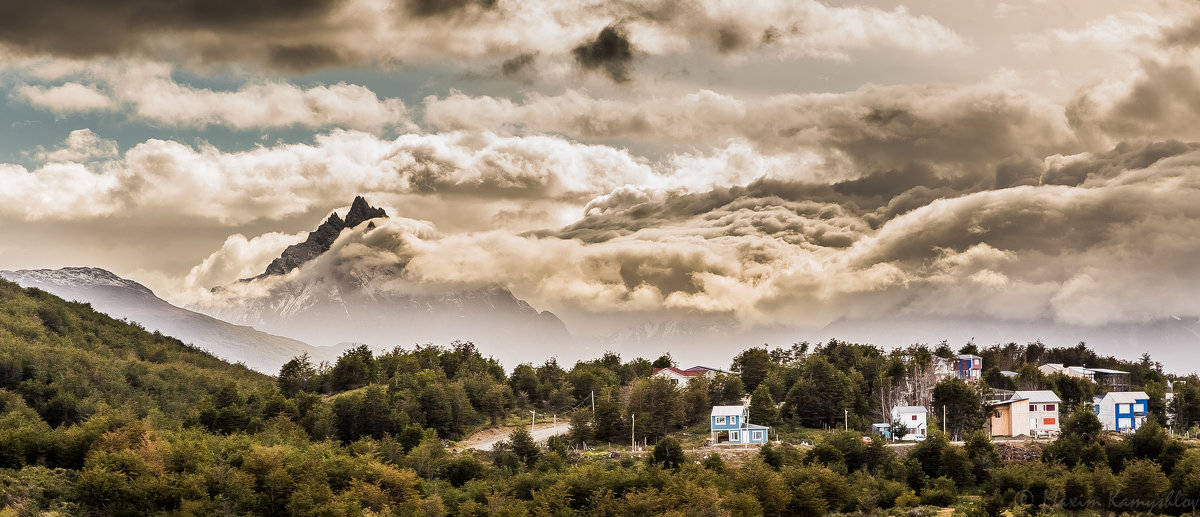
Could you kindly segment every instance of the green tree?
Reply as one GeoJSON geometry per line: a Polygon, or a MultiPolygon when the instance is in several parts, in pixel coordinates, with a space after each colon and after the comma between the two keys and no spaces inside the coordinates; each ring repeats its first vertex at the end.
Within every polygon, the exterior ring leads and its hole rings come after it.
{"type": "Polygon", "coordinates": [[[801,368],[800,376],[789,391],[785,400],[784,413],[787,417],[800,424],[808,427],[835,426],[843,420],[843,411],[851,407],[852,397],[850,382],[844,373],[835,369],[831,363],[821,355],[814,355],[807,358],[801,368]]]}
{"type": "Polygon", "coordinates": [[[759,385],[751,397],[750,404],[748,410],[748,417],[751,422],[761,425],[770,426],[776,425],[778,418],[778,410],[767,386],[763,385],[759,385]]]}
{"type": "Polygon", "coordinates": [[[337,361],[330,374],[333,391],[343,391],[365,386],[374,378],[375,370],[375,362],[370,348],[364,344],[359,346],[346,350],[337,361]]]}
{"type": "Polygon", "coordinates": [[[1091,409],[1086,405],[1081,404],[1076,406],[1068,416],[1063,420],[1061,428],[1062,436],[1079,436],[1084,444],[1094,443],[1099,436],[1102,430],[1102,424],[1099,419],[1091,409]]]}
{"type": "Polygon", "coordinates": [[[636,408],[639,426],[644,420],[646,427],[646,432],[651,437],[661,437],[676,429],[683,422],[684,410],[680,394],[671,380],[659,377],[651,377],[640,379],[633,384],[630,394],[630,408],[636,408]]]}
{"type": "Polygon", "coordinates": [[[315,381],[317,377],[316,369],[310,360],[308,354],[304,353],[300,356],[292,359],[282,366],[277,381],[281,391],[289,398],[294,397],[301,391],[316,391],[315,381]]]}
{"type": "Polygon", "coordinates": [[[537,460],[540,456],[540,450],[529,431],[523,426],[519,426],[510,434],[509,441],[512,452],[516,454],[525,465],[531,467],[537,460]]]}
{"type": "Polygon", "coordinates": [[[747,349],[734,358],[731,369],[739,374],[745,389],[753,392],[766,377],[772,364],[771,355],[765,348],[756,347],[747,349]]]}
{"type": "Polygon", "coordinates": [[[594,430],[592,424],[592,420],[593,416],[590,410],[582,409],[577,409],[570,414],[569,421],[569,429],[567,435],[570,442],[573,445],[585,444],[593,440],[594,436],[594,430]]]}
{"type": "Polygon", "coordinates": [[[660,464],[665,468],[678,469],[686,460],[683,448],[677,440],[671,437],[665,437],[657,442],[652,450],[651,459],[653,463],[660,464]]]}
{"type": "Polygon", "coordinates": [[[663,355],[658,358],[652,363],[652,367],[660,369],[663,368],[667,368],[677,366],[674,360],[669,353],[663,355]]]}
{"type": "Polygon", "coordinates": [[[933,392],[933,405],[935,410],[944,408],[947,432],[954,437],[960,437],[966,432],[982,428],[986,414],[980,394],[975,388],[959,378],[952,377],[944,380],[935,385],[933,392]]]}

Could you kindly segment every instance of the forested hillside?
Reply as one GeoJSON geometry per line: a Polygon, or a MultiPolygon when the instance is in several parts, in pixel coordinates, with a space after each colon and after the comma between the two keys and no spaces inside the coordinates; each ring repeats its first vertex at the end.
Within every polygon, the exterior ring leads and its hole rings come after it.
{"type": "MultiPolygon", "coordinates": [[[[290,361],[275,379],[226,363],[184,344],[41,292],[0,281],[0,514],[140,515],[150,513],[193,515],[412,515],[637,514],[714,515],[929,514],[947,506],[975,515],[1081,509],[1179,514],[1194,511],[1200,496],[1200,450],[1154,422],[1125,437],[1104,432],[1083,403],[1097,388],[1037,374],[1024,366],[1043,360],[1093,361],[1129,369],[1146,388],[1169,380],[1147,359],[1138,363],[1067,355],[1089,353],[1085,347],[1047,349],[1039,344],[975,350],[1009,359],[1020,374],[1009,382],[1075,393],[1077,409],[1064,421],[1064,437],[1005,455],[975,426],[986,387],[946,381],[927,386],[935,402],[961,405],[962,414],[948,413],[950,436],[935,431],[916,447],[896,448],[861,437],[880,409],[926,379],[932,358],[954,352],[943,346],[892,351],[837,342],[780,349],[750,348],[738,356],[727,374],[697,378],[682,386],[650,374],[655,367],[672,365],[672,357],[624,360],[612,353],[564,368],[552,360],[507,371],[468,342],[375,353],[365,346],[348,350],[335,364],[314,364],[303,356],[290,361]],[[721,454],[704,446],[711,405],[740,403],[749,393],[751,420],[775,426],[772,444],[745,454],[721,454]],[[570,433],[536,445],[527,430],[530,409],[571,421],[570,433]],[[514,434],[491,451],[460,450],[455,441],[480,428],[510,424],[514,434]],[[631,437],[651,444],[647,451],[632,452],[627,445],[631,437]],[[966,439],[961,445],[948,441],[957,432],[966,439]]],[[[1175,404],[1160,408],[1180,430],[1193,426],[1189,404],[1200,404],[1193,377],[1175,385],[1175,404]]]]}

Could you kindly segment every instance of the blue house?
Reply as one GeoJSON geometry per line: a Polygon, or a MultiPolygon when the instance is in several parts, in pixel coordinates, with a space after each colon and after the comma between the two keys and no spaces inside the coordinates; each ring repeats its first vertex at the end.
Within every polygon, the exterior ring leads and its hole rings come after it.
{"type": "Polygon", "coordinates": [[[1130,431],[1135,430],[1143,424],[1148,415],[1149,397],[1143,390],[1135,392],[1110,392],[1103,396],[1094,398],[1094,411],[1101,422],[1105,430],[1122,431],[1130,431]]]}
{"type": "Polygon", "coordinates": [[[769,427],[749,423],[747,407],[740,406],[713,406],[710,417],[710,423],[711,443],[716,444],[720,443],[739,444],[767,444],[769,427]]]}

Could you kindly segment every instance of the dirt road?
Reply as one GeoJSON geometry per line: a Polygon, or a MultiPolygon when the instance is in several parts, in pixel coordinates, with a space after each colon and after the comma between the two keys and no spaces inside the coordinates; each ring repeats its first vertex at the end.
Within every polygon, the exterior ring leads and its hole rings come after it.
{"type": "MultiPolygon", "coordinates": [[[[458,447],[464,449],[472,448],[483,451],[491,450],[496,443],[502,440],[507,440],[515,428],[511,427],[504,428],[492,428],[481,431],[460,442],[458,447]]],[[[543,442],[551,436],[558,434],[566,434],[570,425],[566,423],[559,423],[556,428],[553,424],[541,424],[536,426],[531,434],[535,442],[543,442]]]]}

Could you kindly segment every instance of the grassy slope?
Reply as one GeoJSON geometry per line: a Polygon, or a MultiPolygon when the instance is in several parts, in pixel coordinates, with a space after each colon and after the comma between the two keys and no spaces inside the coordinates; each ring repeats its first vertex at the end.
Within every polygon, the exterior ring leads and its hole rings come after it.
{"type": "Polygon", "coordinates": [[[129,407],[140,417],[154,411],[170,419],[181,419],[198,404],[231,382],[250,392],[269,387],[273,379],[240,365],[232,365],[176,339],[147,331],[137,325],[114,319],[92,309],[89,305],[66,301],[40,290],[22,288],[11,282],[0,280],[0,388],[19,394],[51,424],[77,422],[107,406],[112,408],[129,407]]]}

